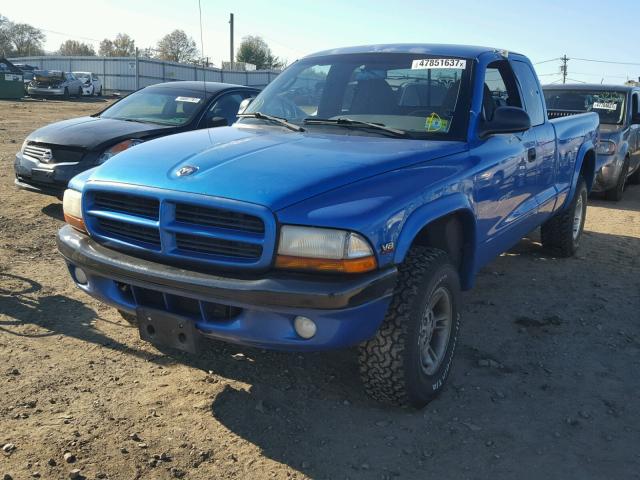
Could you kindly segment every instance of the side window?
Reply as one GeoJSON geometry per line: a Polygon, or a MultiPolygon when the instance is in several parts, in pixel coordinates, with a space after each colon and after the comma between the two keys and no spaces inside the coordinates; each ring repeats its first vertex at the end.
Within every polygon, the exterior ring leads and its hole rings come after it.
{"type": "Polygon", "coordinates": [[[639,102],[639,96],[640,94],[636,92],[636,93],[633,94],[632,99],[632,116],[636,115],[640,113],[639,108],[640,107],[639,102]]]}
{"type": "Polygon", "coordinates": [[[532,126],[537,126],[543,124],[545,120],[544,115],[544,108],[535,74],[527,63],[518,61],[513,61],[512,65],[519,81],[526,110],[530,116],[532,126]]]}
{"type": "Polygon", "coordinates": [[[208,110],[204,118],[203,127],[207,127],[212,119],[216,117],[227,119],[227,124],[231,125],[237,121],[237,114],[241,103],[245,98],[249,98],[252,94],[249,92],[234,92],[230,93],[224,94],[215,101],[208,110]]]}
{"type": "Polygon", "coordinates": [[[493,117],[496,108],[503,106],[523,107],[522,106],[514,74],[508,61],[502,60],[490,63],[486,69],[483,97],[483,112],[485,120],[490,121],[493,117]]]}

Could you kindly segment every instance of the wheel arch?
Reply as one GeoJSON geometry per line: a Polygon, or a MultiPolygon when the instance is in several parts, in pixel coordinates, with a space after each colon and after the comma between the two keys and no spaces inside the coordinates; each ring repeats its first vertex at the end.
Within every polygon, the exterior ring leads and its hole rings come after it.
{"type": "Polygon", "coordinates": [[[460,275],[461,285],[464,290],[470,289],[473,284],[476,244],[476,225],[475,216],[466,196],[464,199],[450,200],[426,205],[416,210],[406,221],[399,236],[394,259],[395,263],[402,263],[411,247],[417,245],[441,249],[448,253],[460,275]]]}

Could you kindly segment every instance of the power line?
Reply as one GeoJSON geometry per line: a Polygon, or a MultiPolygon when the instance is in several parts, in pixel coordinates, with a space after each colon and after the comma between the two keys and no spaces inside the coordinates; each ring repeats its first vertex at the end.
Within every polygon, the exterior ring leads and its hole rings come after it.
{"type": "Polygon", "coordinates": [[[561,60],[561,58],[554,58],[552,59],[536,62],[535,61],[534,65],[542,64],[552,62],[561,60]]]}
{"type": "Polygon", "coordinates": [[[612,61],[602,60],[589,59],[572,57],[571,59],[573,60],[590,62],[601,63],[610,64],[621,65],[640,66],[640,63],[612,61]]]}

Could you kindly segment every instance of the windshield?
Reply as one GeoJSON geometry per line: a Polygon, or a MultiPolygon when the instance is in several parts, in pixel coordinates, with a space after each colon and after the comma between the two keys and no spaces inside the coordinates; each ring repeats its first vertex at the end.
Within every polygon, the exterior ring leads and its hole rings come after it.
{"type": "Polygon", "coordinates": [[[581,90],[545,90],[544,94],[548,110],[557,110],[575,112],[594,112],[598,114],[600,118],[600,123],[607,124],[622,124],[624,120],[625,114],[626,92],[622,91],[599,91],[581,90]]]}
{"type": "Polygon", "coordinates": [[[90,79],[90,73],[82,72],[73,72],[73,74],[76,78],[84,81],[90,79]]]}
{"type": "Polygon", "coordinates": [[[202,93],[173,89],[166,89],[143,89],[124,98],[100,114],[101,118],[115,119],[159,124],[163,125],[180,126],[188,123],[202,110],[202,106],[206,102],[202,93]]]}
{"type": "Polygon", "coordinates": [[[63,73],[60,71],[55,71],[37,70],[39,71],[34,71],[34,74],[37,79],[48,80],[62,80],[63,78],[63,73]]]}
{"type": "MultiPolygon", "coordinates": [[[[412,138],[452,139],[465,136],[469,107],[469,84],[471,62],[465,59],[419,54],[385,53],[332,55],[305,59],[295,63],[276,78],[249,106],[244,113],[260,113],[279,117],[310,130],[318,128],[331,129],[337,133],[349,132],[357,128],[359,134],[376,135],[386,134],[383,130],[368,127],[358,122],[374,123],[402,131],[412,138]],[[350,119],[355,122],[318,122],[324,120],[350,119]]],[[[241,123],[257,121],[252,119],[243,119],[241,123]]]]}

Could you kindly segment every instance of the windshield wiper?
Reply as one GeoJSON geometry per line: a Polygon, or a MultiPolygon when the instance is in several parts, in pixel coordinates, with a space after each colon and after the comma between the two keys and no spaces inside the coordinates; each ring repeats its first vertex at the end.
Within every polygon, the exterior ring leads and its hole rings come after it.
{"type": "Polygon", "coordinates": [[[292,123],[282,118],[270,115],[264,114],[260,112],[255,112],[251,113],[246,113],[238,114],[238,117],[243,118],[253,118],[270,121],[276,123],[285,127],[291,130],[299,132],[303,132],[306,130],[304,128],[298,125],[292,123]]]}
{"type": "Polygon", "coordinates": [[[307,125],[334,125],[350,127],[363,127],[375,129],[390,133],[398,137],[407,137],[407,132],[394,128],[388,127],[383,124],[367,122],[343,117],[335,119],[321,119],[309,117],[302,122],[307,125]]]}

